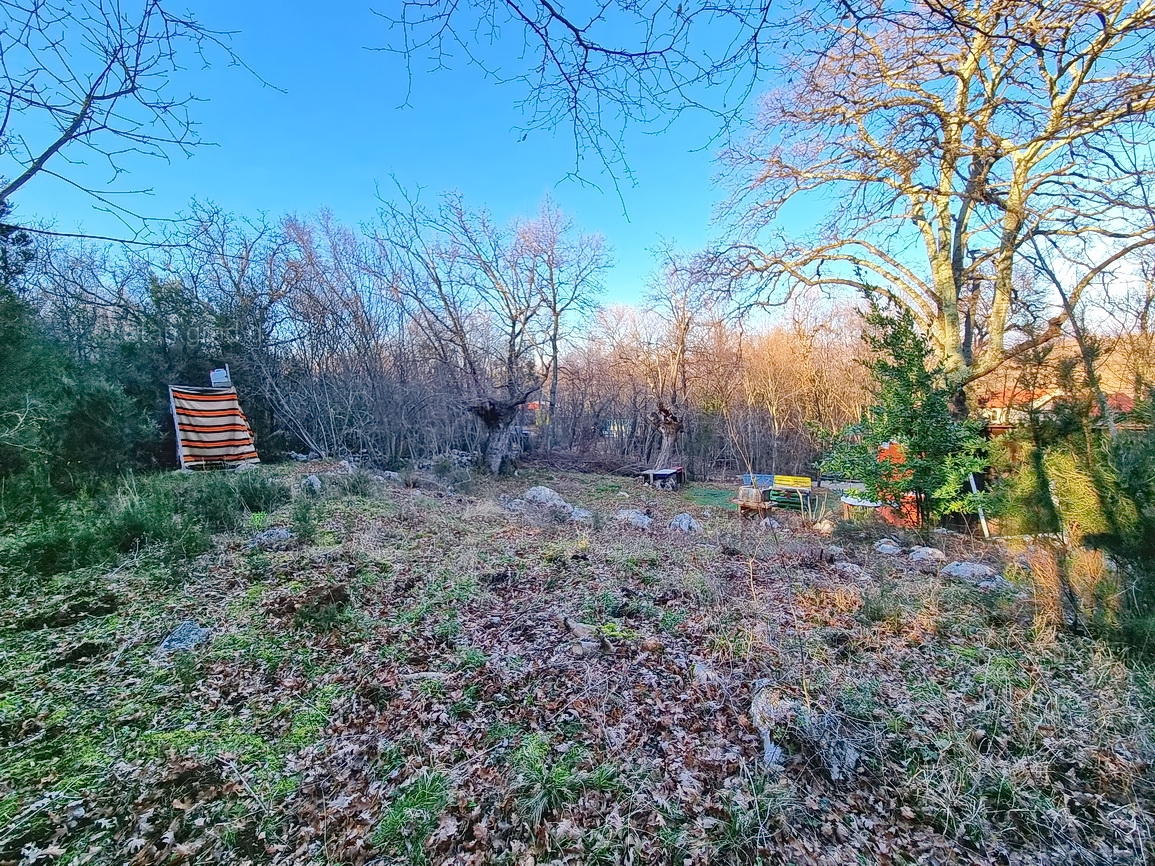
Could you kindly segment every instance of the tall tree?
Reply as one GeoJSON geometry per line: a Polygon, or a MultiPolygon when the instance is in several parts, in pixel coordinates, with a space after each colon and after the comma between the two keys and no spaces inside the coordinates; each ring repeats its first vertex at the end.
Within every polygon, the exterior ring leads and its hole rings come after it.
{"type": "Polygon", "coordinates": [[[6,206],[35,179],[52,178],[91,197],[97,206],[122,218],[128,230],[140,232],[140,217],[124,197],[138,191],[117,183],[134,155],[168,158],[174,152],[186,152],[201,142],[188,109],[195,97],[174,92],[176,74],[190,55],[207,62],[211,51],[218,51],[230,62],[237,62],[221,34],[208,29],[187,13],[178,14],[163,0],[0,0],[0,179],[0,207],[6,206]],[[88,159],[100,166],[85,169],[88,159]]]}
{"type": "Polygon", "coordinates": [[[548,377],[544,432],[546,448],[553,447],[553,419],[557,407],[562,343],[569,335],[566,328],[576,325],[580,317],[594,309],[597,297],[603,289],[602,275],[611,262],[602,236],[581,234],[572,220],[550,199],[546,199],[536,217],[519,225],[517,242],[522,252],[530,257],[534,282],[542,302],[541,352],[548,377]]]}
{"type": "Polygon", "coordinates": [[[733,240],[719,257],[731,278],[745,279],[760,301],[805,286],[876,288],[911,311],[930,336],[952,387],[962,387],[997,368],[1008,355],[1056,337],[1085,288],[1155,240],[1147,189],[1155,177],[1146,153],[1155,105],[1155,6],[1146,0],[1072,0],[1050,4],[1011,0],[921,0],[913,3],[867,0],[840,17],[822,8],[801,14],[785,81],[764,99],[750,143],[727,154],[741,181],[733,212],[741,214],[733,240]],[[1064,252],[1066,300],[1052,308],[1046,328],[1030,339],[1015,334],[1016,274],[1025,266],[1025,253],[1042,240],[1064,252]],[[830,215],[811,235],[799,236],[780,229],[792,209],[804,201],[831,201],[830,215]]]}
{"type": "Polygon", "coordinates": [[[406,306],[431,358],[455,383],[462,406],[481,421],[487,432],[484,461],[494,475],[502,471],[513,451],[516,413],[542,385],[541,371],[535,362],[533,335],[542,314],[543,300],[536,284],[538,272],[532,250],[519,242],[517,229],[497,226],[487,212],[469,210],[459,194],[443,195],[437,207],[428,210],[414,200],[383,208],[381,225],[375,237],[382,274],[406,306]]]}

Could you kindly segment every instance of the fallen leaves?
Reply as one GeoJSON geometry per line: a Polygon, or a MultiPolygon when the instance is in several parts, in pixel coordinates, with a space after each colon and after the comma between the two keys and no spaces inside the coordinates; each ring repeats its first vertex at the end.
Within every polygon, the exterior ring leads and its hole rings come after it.
{"type": "MultiPolygon", "coordinates": [[[[82,666],[46,672],[7,746],[33,756],[42,743],[100,749],[101,769],[84,778],[80,814],[58,797],[25,817],[34,788],[0,788],[0,809],[16,795],[15,818],[41,834],[0,850],[0,864],[65,857],[108,866],[125,862],[384,863],[411,856],[447,863],[614,862],[974,862],[1010,852],[1022,862],[1046,862],[1066,850],[1118,850],[1140,859],[1150,848],[1152,727],[1139,710],[1128,670],[1095,644],[1037,643],[1028,630],[990,613],[991,602],[913,571],[877,570],[866,545],[844,551],[862,570],[849,576],[832,568],[822,543],[798,526],[776,531],[777,545],[749,526],[728,544],[741,563],[685,536],[601,531],[572,524],[532,525],[464,500],[423,507],[416,491],[395,489],[370,514],[354,501],[333,500],[321,531],[336,539],[327,550],[271,551],[255,570],[244,549],[219,550],[203,560],[204,576],[182,589],[162,589],[126,572],[116,593],[151,630],[192,613],[214,619],[212,646],[167,667],[149,659],[149,642],[73,623],[75,642],[127,647],[123,653],[95,655],[82,666]],[[861,752],[852,776],[835,782],[819,748],[829,729],[803,730],[802,719],[833,718],[861,752]],[[763,743],[756,721],[773,726],[783,767],[771,774],[760,765],[763,743]],[[772,677],[775,699],[766,718],[752,718],[757,680],[772,677]],[[523,819],[531,801],[543,803],[539,828],[523,819]],[[75,732],[60,720],[61,706],[74,708],[75,732]],[[548,743],[528,770],[528,744],[548,743]],[[86,688],[86,704],[60,702],[86,688]]],[[[597,508],[596,477],[568,478],[567,498],[597,508]]],[[[649,505],[659,522],[687,504],[671,494],[649,505]]],[[[36,784],[62,786],[63,774],[46,765],[36,784]]],[[[29,651],[48,656],[48,643],[27,636],[29,651]]],[[[710,518],[729,532],[736,519],[729,513],[710,518]]]]}

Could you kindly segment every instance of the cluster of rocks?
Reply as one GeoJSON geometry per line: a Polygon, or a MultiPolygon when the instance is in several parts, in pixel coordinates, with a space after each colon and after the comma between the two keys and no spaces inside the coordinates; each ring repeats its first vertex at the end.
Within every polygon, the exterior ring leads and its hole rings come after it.
{"type": "MultiPolygon", "coordinates": [[[[616,514],[614,518],[616,522],[630,525],[636,528],[645,530],[651,528],[653,524],[653,518],[642,511],[637,509],[621,509],[616,514]]],[[[689,534],[694,534],[702,532],[702,526],[689,512],[683,512],[673,517],[668,524],[668,528],[673,531],[689,534]]]]}
{"type": "Polygon", "coordinates": [[[514,513],[530,513],[535,512],[547,514],[559,518],[577,521],[592,520],[592,513],[586,509],[573,506],[554,490],[544,486],[535,486],[528,489],[520,498],[503,498],[503,504],[506,509],[514,513]]]}
{"type": "Polygon", "coordinates": [[[891,538],[882,538],[874,544],[873,549],[878,553],[889,556],[897,556],[905,553],[909,562],[921,571],[928,573],[936,572],[942,577],[965,581],[984,591],[1010,591],[1014,589],[1011,583],[986,564],[967,561],[954,561],[947,563],[947,555],[938,548],[914,546],[908,550],[891,538]]]}
{"type": "Polygon", "coordinates": [[[306,454],[299,453],[294,451],[289,451],[287,456],[291,459],[298,462],[308,462],[322,459],[323,456],[314,451],[311,451],[306,454]]]}
{"type": "Polygon", "coordinates": [[[476,452],[470,452],[453,449],[441,455],[431,458],[421,460],[416,465],[416,469],[424,471],[437,471],[445,468],[466,469],[476,466],[481,461],[481,455],[476,452]]]}
{"type": "MultiPolygon", "coordinates": [[[[563,520],[585,521],[592,520],[594,514],[587,509],[572,505],[553,489],[545,486],[533,486],[519,497],[513,498],[504,497],[500,500],[504,508],[509,512],[525,514],[542,514],[563,520]]],[[[643,510],[631,508],[618,510],[613,519],[617,523],[643,530],[650,530],[655,520],[643,510]]],[[[680,513],[671,519],[668,526],[672,531],[693,534],[703,531],[701,525],[690,513],[680,513]]]]}
{"type": "Polygon", "coordinates": [[[275,527],[263,531],[253,536],[247,544],[247,548],[267,551],[282,550],[290,544],[294,537],[293,533],[287,529],[279,527],[275,527]]]}

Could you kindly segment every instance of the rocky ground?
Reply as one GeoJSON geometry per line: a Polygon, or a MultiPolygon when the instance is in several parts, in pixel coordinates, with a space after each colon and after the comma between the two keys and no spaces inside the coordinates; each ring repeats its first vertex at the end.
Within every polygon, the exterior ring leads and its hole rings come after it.
{"type": "Polygon", "coordinates": [[[255,520],[247,533],[216,537],[213,552],[176,566],[139,551],[114,568],[62,575],[34,595],[5,600],[0,667],[0,863],[504,863],[1147,863],[1155,856],[1155,691],[1148,666],[1122,658],[1102,642],[1060,634],[1047,622],[1026,559],[962,535],[905,536],[871,524],[813,523],[783,512],[770,524],[739,521],[720,485],[657,492],[620,477],[536,470],[497,482],[458,479],[457,490],[400,476],[343,478],[339,466],[307,462],[279,471],[296,490],[297,503],[255,520]]]}

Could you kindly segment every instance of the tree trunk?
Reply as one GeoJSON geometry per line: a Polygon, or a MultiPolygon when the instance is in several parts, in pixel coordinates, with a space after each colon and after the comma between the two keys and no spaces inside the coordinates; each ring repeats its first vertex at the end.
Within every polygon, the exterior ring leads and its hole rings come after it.
{"type": "Polygon", "coordinates": [[[669,468],[673,462],[674,456],[676,452],[677,438],[683,427],[683,421],[663,401],[659,400],[657,410],[649,414],[648,420],[651,425],[661,436],[661,448],[652,469],[657,470],[669,468]]]}
{"type": "Polygon", "coordinates": [[[470,406],[469,410],[481,420],[485,426],[488,434],[483,453],[485,466],[491,474],[498,475],[507,470],[513,452],[514,431],[513,424],[517,411],[526,401],[528,395],[510,401],[500,401],[487,399],[470,406]]]}
{"type": "Polygon", "coordinates": [[[503,426],[490,429],[484,451],[484,462],[489,472],[494,475],[499,475],[506,469],[511,458],[513,447],[514,429],[512,423],[508,423],[503,426]]]}

